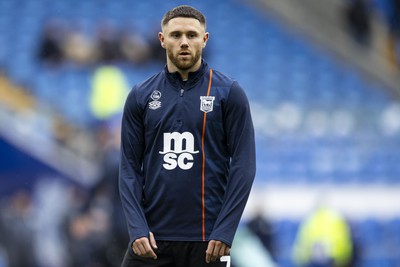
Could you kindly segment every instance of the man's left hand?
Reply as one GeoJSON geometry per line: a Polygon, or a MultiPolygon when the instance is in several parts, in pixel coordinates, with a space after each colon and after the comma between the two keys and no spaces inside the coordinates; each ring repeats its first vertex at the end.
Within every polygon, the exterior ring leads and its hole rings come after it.
{"type": "Polygon", "coordinates": [[[224,243],[220,241],[214,240],[210,240],[206,251],[206,262],[208,263],[213,262],[220,258],[220,257],[225,256],[230,254],[230,247],[224,243]]]}

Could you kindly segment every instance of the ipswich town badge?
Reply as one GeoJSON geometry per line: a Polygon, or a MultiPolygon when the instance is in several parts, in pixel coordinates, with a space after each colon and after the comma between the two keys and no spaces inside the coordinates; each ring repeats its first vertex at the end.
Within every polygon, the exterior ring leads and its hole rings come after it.
{"type": "Polygon", "coordinates": [[[215,97],[213,96],[200,96],[201,103],[200,104],[200,110],[206,113],[213,111],[213,103],[215,99],[215,97]]]}

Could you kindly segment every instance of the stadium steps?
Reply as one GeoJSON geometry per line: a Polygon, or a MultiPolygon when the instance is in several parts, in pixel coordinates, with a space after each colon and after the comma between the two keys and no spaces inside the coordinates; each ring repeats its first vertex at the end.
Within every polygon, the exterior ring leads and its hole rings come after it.
{"type": "Polygon", "coordinates": [[[4,76],[0,74],[0,102],[2,108],[6,108],[12,111],[18,112],[20,111],[33,109],[36,104],[35,99],[31,96],[22,88],[15,86],[4,76]]]}
{"type": "Polygon", "coordinates": [[[93,155],[92,138],[88,134],[65,122],[60,115],[55,113],[45,104],[39,101],[34,97],[30,95],[26,89],[14,85],[7,77],[0,75],[0,139],[19,149],[22,152],[32,156],[45,164],[58,170],[73,180],[80,178],[81,168],[88,168],[87,177],[82,179],[83,183],[91,184],[97,176],[97,171],[93,159],[89,156],[93,155]]]}
{"type": "Polygon", "coordinates": [[[392,65],[383,57],[384,49],[384,28],[381,21],[377,19],[373,20],[373,36],[372,49],[361,49],[350,37],[344,25],[343,16],[341,12],[344,7],[344,1],[329,0],[325,1],[313,0],[298,1],[294,0],[281,1],[253,0],[253,4],[257,6],[271,16],[290,26],[294,30],[304,34],[316,43],[320,45],[322,51],[327,49],[345,62],[350,63],[350,65],[363,71],[369,79],[385,86],[390,89],[391,93],[400,98],[400,79],[398,70],[393,70],[392,65]]]}

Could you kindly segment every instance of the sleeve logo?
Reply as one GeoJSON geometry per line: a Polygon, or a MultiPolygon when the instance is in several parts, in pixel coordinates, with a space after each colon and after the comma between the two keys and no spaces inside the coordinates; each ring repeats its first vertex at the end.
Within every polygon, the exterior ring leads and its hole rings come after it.
{"type": "Polygon", "coordinates": [[[156,90],[152,92],[151,97],[151,99],[154,101],[149,102],[149,108],[153,110],[155,110],[161,107],[161,103],[162,102],[158,101],[161,97],[161,92],[157,90],[156,90]]]}

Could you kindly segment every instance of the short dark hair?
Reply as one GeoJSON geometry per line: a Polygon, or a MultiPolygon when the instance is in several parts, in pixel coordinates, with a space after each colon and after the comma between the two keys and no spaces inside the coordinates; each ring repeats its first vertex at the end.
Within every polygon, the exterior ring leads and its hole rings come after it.
{"type": "Polygon", "coordinates": [[[206,26],[206,19],[204,15],[201,12],[194,8],[190,6],[186,5],[180,5],[166,12],[162,19],[161,24],[161,26],[165,26],[171,19],[179,17],[193,18],[199,21],[205,28],[206,26]]]}

